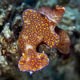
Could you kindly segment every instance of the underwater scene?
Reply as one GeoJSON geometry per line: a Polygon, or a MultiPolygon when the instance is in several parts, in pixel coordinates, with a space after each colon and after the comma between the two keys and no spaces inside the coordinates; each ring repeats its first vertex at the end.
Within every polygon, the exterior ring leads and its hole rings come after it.
{"type": "Polygon", "coordinates": [[[80,0],[0,0],[0,80],[80,80],[80,0]]]}

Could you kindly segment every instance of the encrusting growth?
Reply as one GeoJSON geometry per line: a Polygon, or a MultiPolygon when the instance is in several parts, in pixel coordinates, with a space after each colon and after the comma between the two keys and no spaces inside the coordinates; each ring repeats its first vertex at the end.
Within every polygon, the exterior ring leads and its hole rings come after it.
{"type": "MultiPolygon", "coordinates": [[[[47,45],[52,48],[52,47],[56,48],[56,46],[59,50],[60,51],[63,53],[64,51],[64,54],[66,50],[62,51],[64,50],[62,48],[66,49],[65,48],[65,46],[66,42],[68,42],[64,39],[67,37],[64,35],[68,35],[66,33],[63,35],[66,37],[61,37],[59,36],[63,36],[62,32],[62,30],[59,34],[55,32],[55,27],[60,20],[64,12],[64,8],[62,7],[55,7],[57,8],[51,11],[53,12],[49,13],[48,10],[50,11],[52,10],[45,8],[47,9],[43,8],[45,13],[46,12],[48,12],[43,14],[42,9],[41,9],[38,11],[32,9],[28,9],[23,12],[23,28],[19,36],[18,42],[19,44],[19,46],[22,52],[22,55],[19,61],[18,66],[21,71],[23,71],[34,72],[42,69],[49,64],[49,60],[48,56],[44,53],[44,50],[42,53],[38,53],[36,50],[37,47],[39,43],[43,42],[47,45]],[[63,42],[64,44],[65,45],[61,45],[61,44],[63,39],[64,40],[66,41],[63,42]],[[55,15],[54,17],[55,14],[57,16],[58,20],[55,18],[54,19],[55,15]],[[58,16],[58,12],[62,12],[59,14],[58,16]],[[51,18],[52,15],[52,20],[51,18]],[[52,14],[54,13],[54,15],[52,14]],[[63,48],[62,46],[63,46],[64,46],[63,48]]],[[[69,43],[69,40],[68,41],[69,43]]]]}

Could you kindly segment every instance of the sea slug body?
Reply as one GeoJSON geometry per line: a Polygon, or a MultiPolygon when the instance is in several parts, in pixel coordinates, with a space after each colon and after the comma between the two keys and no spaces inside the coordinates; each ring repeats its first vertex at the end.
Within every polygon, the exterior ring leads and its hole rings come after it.
{"type": "MultiPolygon", "coordinates": [[[[62,47],[61,50],[60,47],[62,46],[58,46],[60,43],[61,45],[60,40],[60,36],[59,37],[60,32],[58,35],[55,31],[55,28],[56,24],[51,18],[50,20],[48,15],[48,18],[46,13],[45,15],[40,12],[42,11],[37,11],[32,9],[28,9],[24,11],[23,14],[23,28],[19,36],[18,43],[22,53],[22,55],[19,61],[18,66],[21,71],[34,72],[42,69],[48,65],[49,64],[49,60],[48,56],[44,53],[44,51],[41,53],[37,52],[36,49],[39,43],[40,44],[42,42],[43,42],[47,45],[52,48],[53,47],[57,47],[58,49],[59,47],[60,51],[62,51],[62,47]]],[[[57,22],[58,22],[55,18],[54,20],[57,22]]],[[[61,13],[61,15],[62,16],[63,13],[61,13]]],[[[66,42],[64,41],[65,42],[64,44],[64,46],[66,42]]],[[[61,18],[60,16],[60,20],[61,18]]],[[[62,39],[64,37],[61,38],[62,39]]],[[[53,16],[54,18],[54,15],[53,16]]],[[[62,33],[61,35],[62,36],[62,33]]],[[[65,50],[65,47],[64,48],[65,50]]]]}

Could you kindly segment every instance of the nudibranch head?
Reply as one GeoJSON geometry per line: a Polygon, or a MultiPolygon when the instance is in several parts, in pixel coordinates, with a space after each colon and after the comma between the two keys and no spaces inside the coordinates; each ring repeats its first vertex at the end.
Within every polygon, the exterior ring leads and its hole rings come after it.
{"type": "Polygon", "coordinates": [[[46,54],[44,54],[44,52],[40,54],[41,53],[36,53],[34,50],[30,49],[29,49],[27,53],[29,54],[23,54],[20,60],[18,65],[21,71],[35,72],[36,71],[40,70],[46,66],[48,65],[49,61],[49,60],[46,54]]]}

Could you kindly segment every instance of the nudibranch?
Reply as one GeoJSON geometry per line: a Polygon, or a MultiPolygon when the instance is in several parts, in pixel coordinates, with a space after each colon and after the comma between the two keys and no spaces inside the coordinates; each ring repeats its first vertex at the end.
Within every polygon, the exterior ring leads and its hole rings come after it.
{"type": "Polygon", "coordinates": [[[44,53],[44,51],[41,53],[37,52],[36,47],[37,49],[38,43],[39,45],[42,41],[43,42],[47,45],[52,48],[53,47],[57,47],[60,51],[64,51],[64,52],[66,51],[61,48],[65,48],[64,49],[66,48],[61,46],[65,46],[66,41],[65,41],[64,41],[64,45],[61,44],[64,39],[65,40],[65,34],[66,36],[65,32],[60,31],[58,31],[62,33],[57,33],[55,32],[55,28],[58,22],[61,18],[64,12],[64,8],[62,7],[56,7],[56,9],[52,10],[52,13],[50,9],[45,9],[44,7],[45,11],[41,11],[43,10],[41,9],[38,11],[32,9],[28,9],[23,12],[23,28],[19,36],[18,43],[22,53],[22,55],[19,61],[18,66],[21,71],[34,72],[42,69],[48,65],[49,64],[49,60],[48,56],[44,53]],[[64,32],[64,37],[59,37],[62,36],[63,36],[63,34],[64,32]],[[48,11],[48,10],[51,12],[50,14],[48,11]],[[56,16],[57,18],[54,17],[56,16]],[[46,13],[47,12],[49,13],[46,13]]]}

